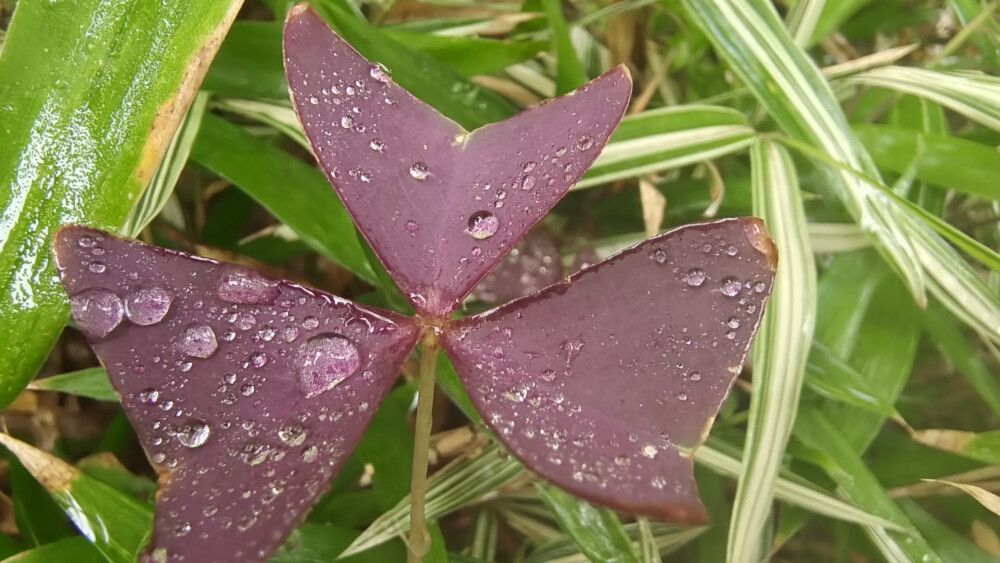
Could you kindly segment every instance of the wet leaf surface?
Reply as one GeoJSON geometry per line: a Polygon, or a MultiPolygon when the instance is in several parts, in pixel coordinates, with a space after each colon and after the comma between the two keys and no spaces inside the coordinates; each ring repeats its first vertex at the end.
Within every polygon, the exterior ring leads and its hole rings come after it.
{"type": "Polygon", "coordinates": [[[414,345],[418,332],[415,323],[407,317],[364,309],[339,298],[238,267],[117,238],[95,229],[71,226],[58,231],[54,245],[57,263],[77,322],[107,370],[144,447],[161,476],[154,535],[142,561],[245,561],[262,559],[274,551],[331,479],[354,447],[414,345]]]}
{"type": "Polygon", "coordinates": [[[286,23],[284,45],[286,69],[297,114],[323,168],[356,223],[395,280],[420,313],[445,317],[470,290],[573,185],[598,155],[623,114],[631,91],[631,81],[624,67],[616,68],[571,94],[550,101],[501,122],[487,125],[470,133],[392,82],[389,69],[365,59],[335,33],[309,8],[301,4],[292,10],[286,23]]]}
{"type": "Polygon", "coordinates": [[[696,523],[707,517],[695,490],[689,451],[700,444],[742,365],[772,285],[776,254],[758,219],[729,219],[682,227],[650,239],[545,290],[486,313],[450,323],[441,339],[477,409],[503,444],[532,470],[573,494],[601,505],[669,520],[696,523]],[[609,300],[611,293],[623,299],[609,300]]]}

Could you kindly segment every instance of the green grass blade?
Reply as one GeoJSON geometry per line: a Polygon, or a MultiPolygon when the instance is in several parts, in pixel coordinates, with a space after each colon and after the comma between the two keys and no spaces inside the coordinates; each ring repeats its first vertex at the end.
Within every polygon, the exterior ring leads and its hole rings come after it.
{"type": "Polygon", "coordinates": [[[253,137],[237,126],[218,116],[205,115],[201,131],[192,149],[191,158],[195,162],[231,181],[266,208],[277,218],[289,226],[312,248],[346,267],[363,279],[373,283],[377,280],[348,214],[321,172],[290,154],[253,137]],[[315,209],[324,209],[322,214],[315,213],[315,209]],[[289,190],[291,184],[295,189],[289,190]]]}
{"type": "Polygon", "coordinates": [[[95,367],[35,380],[29,384],[29,388],[34,390],[55,391],[102,401],[118,402],[119,398],[112,386],[104,367],[95,367]]]}
{"type": "Polygon", "coordinates": [[[122,230],[127,236],[137,236],[161,211],[172,194],[182,171],[187,163],[191,148],[198,133],[209,96],[206,92],[200,92],[193,101],[180,125],[174,134],[157,169],[136,205],[131,211],[122,230]]]}
{"type": "MultiPolygon", "coordinates": [[[[705,532],[706,527],[684,527],[660,523],[650,523],[649,528],[650,537],[660,557],[666,556],[695,539],[705,532]]],[[[535,550],[526,558],[525,563],[585,563],[603,560],[590,558],[579,550],[578,544],[569,538],[552,540],[535,550]]],[[[632,548],[636,550],[641,550],[642,532],[638,523],[624,525],[624,530],[631,542],[632,548]]]]}
{"type": "MultiPolygon", "coordinates": [[[[780,20],[771,2],[763,0],[682,0],[685,6],[732,70],[747,86],[770,116],[790,137],[814,147],[849,168],[860,170],[877,179],[879,175],[870,157],[852,133],[829,85],[816,66],[801,49],[796,46],[780,20]]],[[[885,257],[896,269],[917,301],[924,303],[925,278],[897,210],[875,186],[839,168],[829,178],[859,225],[867,231],[885,257]]]]}
{"type": "Polygon", "coordinates": [[[132,6],[109,0],[81,0],[72,2],[18,2],[0,54],[0,244],[0,342],[18,345],[17,353],[0,354],[0,406],[6,406],[36,373],[64,324],[68,310],[67,301],[50,260],[49,242],[55,227],[66,222],[85,222],[118,232],[138,196],[149,181],[175,129],[194,96],[205,69],[241,2],[235,0],[153,3],[132,6]]]}
{"type": "Polygon", "coordinates": [[[84,537],[74,536],[22,552],[8,558],[3,559],[1,563],[49,563],[58,562],[89,563],[106,563],[107,559],[89,542],[84,537]]]}
{"type": "Polygon", "coordinates": [[[562,2],[558,0],[541,0],[541,5],[547,16],[552,34],[557,60],[556,85],[556,95],[560,95],[570,92],[584,83],[587,79],[583,66],[577,56],[571,37],[570,30],[563,16],[562,9],[562,2]]]}
{"type": "Polygon", "coordinates": [[[742,469],[731,519],[727,551],[728,561],[739,561],[742,554],[766,552],[766,546],[760,545],[761,534],[769,517],[775,483],[795,418],[806,364],[813,336],[813,327],[816,311],[816,274],[795,167],[784,147],[770,141],[760,141],[750,148],[754,215],[763,218],[780,253],[774,286],[753,350],[754,382],[742,469]]]}
{"type": "Polygon", "coordinates": [[[138,551],[146,541],[152,525],[153,514],[149,507],[105,484],[84,474],[60,459],[1,433],[0,443],[12,452],[48,491],[57,504],[61,507],[83,536],[91,542],[110,563],[135,563],[138,551]]]}
{"type": "MultiPolygon", "coordinates": [[[[428,521],[433,521],[456,509],[476,501],[486,494],[508,483],[523,473],[523,466],[513,458],[500,458],[496,444],[490,444],[472,458],[456,460],[428,479],[425,510],[428,521]]],[[[361,552],[408,532],[410,524],[410,499],[408,495],[394,507],[380,516],[345,550],[341,557],[361,552]]]]}
{"type": "Polygon", "coordinates": [[[650,110],[624,119],[599,157],[575,188],[593,187],[615,180],[657,172],[716,158],[745,149],[754,141],[754,131],[745,116],[734,110],[716,106],[689,105],[650,110]]]}
{"type": "Polygon", "coordinates": [[[541,497],[552,511],[563,530],[571,537],[583,554],[593,561],[601,561],[609,563],[638,563],[639,560],[630,540],[616,514],[609,509],[595,507],[551,485],[540,487],[541,497]]]}
{"type": "Polygon", "coordinates": [[[966,379],[989,407],[994,416],[1000,419],[1000,382],[979,356],[968,336],[949,314],[942,310],[936,302],[932,302],[924,313],[922,326],[945,357],[966,379]]]}
{"type": "Polygon", "coordinates": [[[854,503],[905,528],[905,533],[893,532],[875,526],[865,526],[865,531],[887,561],[903,563],[907,562],[942,563],[941,559],[919,534],[899,507],[892,500],[856,452],[855,448],[826,415],[811,407],[804,407],[801,412],[795,431],[795,437],[816,452],[824,461],[823,466],[830,478],[837,484],[839,493],[854,503]]]}

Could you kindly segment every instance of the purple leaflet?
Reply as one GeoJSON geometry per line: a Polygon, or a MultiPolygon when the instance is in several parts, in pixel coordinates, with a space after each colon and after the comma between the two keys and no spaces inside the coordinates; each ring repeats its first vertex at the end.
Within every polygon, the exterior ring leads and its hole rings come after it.
{"type": "Polygon", "coordinates": [[[285,25],[284,49],[287,78],[298,117],[320,163],[351,216],[393,278],[422,315],[445,318],[471,289],[568,190],[594,161],[624,113],[631,91],[631,80],[625,67],[618,67],[569,94],[470,133],[392,82],[387,70],[366,60],[325,24],[308,5],[299,4],[292,8],[285,25]]]}
{"type": "Polygon", "coordinates": [[[94,229],[69,225],[58,232],[53,245],[60,274],[70,298],[74,317],[109,374],[122,403],[160,477],[154,535],[141,560],[152,562],[240,562],[265,560],[300,519],[352,451],[416,341],[420,329],[412,318],[366,309],[339,298],[238,267],[122,239],[94,229]]]}
{"type": "Polygon", "coordinates": [[[562,277],[563,271],[560,254],[554,240],[547,230],[537,228],[528,232],[515,247],[482,280],[473,291],[474,295],[485,303],[493,304],[502,303],[531,294],[557,281],[562,277]]]}
{"type": "Polygon", "coordinates": [[[682,227],[648,240],[544,290],[486,313],[450,323],[441,339],[477,409],[503,444],[540,476],[585,499],[614,508],[674,521],[697,523],[707,520],[694,485],[690,451],[701,443],[742,365],[772,285],[776,260],[775,249],[758,219],[730,219],[682,227]]]}

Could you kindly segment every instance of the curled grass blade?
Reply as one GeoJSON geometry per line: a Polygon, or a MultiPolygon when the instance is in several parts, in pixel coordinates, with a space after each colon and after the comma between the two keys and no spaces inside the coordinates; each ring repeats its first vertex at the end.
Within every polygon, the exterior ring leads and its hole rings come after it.
{"type": "Polygon", "coordinates": [[[552,511],[563,530],[573,539],[580,551],[593,561],[605,561],[609,563],[639,563],[638,557],[616,514],[609,509],[595,507],[554,486],[542,486],[541,497],[552,511]]]}

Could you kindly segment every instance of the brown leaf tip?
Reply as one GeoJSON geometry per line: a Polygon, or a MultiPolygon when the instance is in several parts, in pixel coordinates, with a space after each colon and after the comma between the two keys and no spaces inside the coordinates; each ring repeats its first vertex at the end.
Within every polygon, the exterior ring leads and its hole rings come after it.
{"type": "Polygon", "coordinates": [[[768,232],[763,220],[755,217],[747,217],[742,219],[743,221],[747,237],[752,246],[760,252],[767,258],[769,266],[773,269],[777,268],[778,256],[778,252],[776,247],[768,232]]]}

